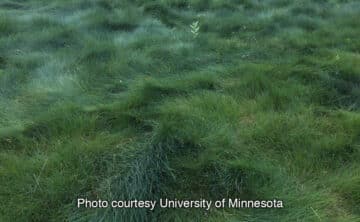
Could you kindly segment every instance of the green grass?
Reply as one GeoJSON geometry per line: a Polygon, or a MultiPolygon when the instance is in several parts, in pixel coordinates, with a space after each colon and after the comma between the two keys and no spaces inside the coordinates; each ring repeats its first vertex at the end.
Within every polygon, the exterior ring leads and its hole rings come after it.
{"type": "Polygon", "coordinates": [[[360,37],[359,19],[360,3],[355,0],[304,1],[274,0],[255,1],[245,0],[179,0],[125,1],[109,0],[9,0],[0,3],[0,221],[267,221],[360,221],[360,37]],[[284,201],[284,209],[212,209],[208,212],[196,209],[156,209],[151,213],[144,209],[78,209],[75,204],[78,197],[93,199],[156,199],[161,198],[194,199],[203,198],[215,200],[224,198],[263,199],[278,199],[284,201]],[[199,20],[199,36],[192,35],[190,25],[199,20]]]}

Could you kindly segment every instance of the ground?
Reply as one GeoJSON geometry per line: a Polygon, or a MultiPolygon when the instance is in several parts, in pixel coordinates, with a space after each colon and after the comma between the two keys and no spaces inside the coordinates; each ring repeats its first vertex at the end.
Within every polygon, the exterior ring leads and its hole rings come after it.
{"type": "Polygon", "coordinates": [[[279,0],[151,0],[1,0],[0,8],[0,221],[252,221],[360,221],[360,19],[360,2],[356,0],[305,0],[301,1],[279,0]],[[238,198],[250,200],[283,200],[283,209],[220,209],[212,208],[208,211],[197,209],[155,209],[152,213],[145,209],[88,209],[76,207],[76,200],[80,197],[91,199],[134,199],[151,200],[165,197],[192,200],[203,198],[211,200],[226,198],[238,198]]]}

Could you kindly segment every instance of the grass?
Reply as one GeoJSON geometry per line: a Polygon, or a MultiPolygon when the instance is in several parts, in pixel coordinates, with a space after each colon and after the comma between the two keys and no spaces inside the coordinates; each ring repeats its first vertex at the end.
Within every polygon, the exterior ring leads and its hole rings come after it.
{"type": "Polygon", "coordinates": [[[10,0],[0,4],[0,221],[269,221],[360,221],[360,54],[358,14],[360,5],[356,0],[306,1],[272,0],[261,1],[193,0],[120,1],[110,0],[37,0],[21,1],[10,0]],[[284,201],[284,209],[212,209],[208,212],[196,209],[156,209],[151,213],[144,209],[78,209],[75,202],[78,197],[93,199],[156,199],[160,198],[197,199],[241,198],[246,199],[278,199],[284,201]],[[198,36],[193,35],[190,25],[198,22],[198,36]]]}

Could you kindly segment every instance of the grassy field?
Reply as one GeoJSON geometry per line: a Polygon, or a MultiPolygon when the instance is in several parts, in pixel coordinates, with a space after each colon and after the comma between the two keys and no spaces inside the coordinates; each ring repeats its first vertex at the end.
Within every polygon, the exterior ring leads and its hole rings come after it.
{"type": "Polygon", "coordinates": [[[360,2],[356,0],[151,0],[0,0],[0,221],[249,221],[314,221],[355,222],[360,220],[360,2]],[[145,209],[78,209],[75,204],[78,197],[93,199],[134,199],[151,200],[165,197],[194,200],[201,198],[212,200],[227,198],[238,198],[252,200],[283,200],[285,208],[279,209],[170,209],[157,208],[152,212],[145,209]]]}

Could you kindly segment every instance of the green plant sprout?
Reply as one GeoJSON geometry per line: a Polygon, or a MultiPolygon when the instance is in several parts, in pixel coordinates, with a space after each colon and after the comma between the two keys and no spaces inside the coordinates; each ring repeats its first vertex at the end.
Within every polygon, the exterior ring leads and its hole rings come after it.
{"type": "Polygon", "coordinates": [[[190,25],[191,31],[192,35],[193,33],[194,38],[198,37],[199,33],[200,25],[199,26],[199,21],[195,21],[190,25]]]}

